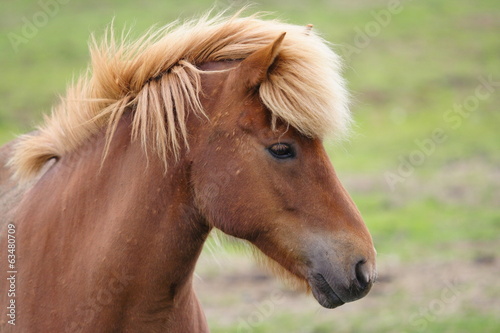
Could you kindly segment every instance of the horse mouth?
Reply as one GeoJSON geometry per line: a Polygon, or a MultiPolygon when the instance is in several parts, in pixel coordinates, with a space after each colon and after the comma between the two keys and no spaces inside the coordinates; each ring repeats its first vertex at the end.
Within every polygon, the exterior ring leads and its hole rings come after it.
{"type": "Polygon", "coordinates": [[[311,276],[309,283],[311,287],[313,295],[319,303],[321,305],[326,308],[332,309],[342,305],[345,303],[340,298],[334,291],[325,279],[321,274],[318,273],[311,276]]]}

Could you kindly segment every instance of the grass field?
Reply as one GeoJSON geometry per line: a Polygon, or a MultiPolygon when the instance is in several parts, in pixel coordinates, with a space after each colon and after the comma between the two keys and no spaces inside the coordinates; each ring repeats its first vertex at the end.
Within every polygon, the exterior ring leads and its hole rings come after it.
{"type": "MultiPolygon", "coordinates": [[[[274,12],[270,16],[298,24],[312,23],[345,59],[345,72],[353,98],[352,109],[356,123],[351,140],[340,144],[326,143],[330,155],[340,177],[358,205],[374,238],[379,255],[380,281],[365,299],[332,311],[321,309],[310,296],[298,295],[288,290],[247,261],[247,256],[229,246],[206,252],[200,261],[197,286],[213,332],[500,332],[500,292],[500,134],[500,4],[497,0],[469,1],[394,1],[342,0],[320,1],[275,0],[253,5],[252,9],[274,12]],[[270,303],[272,291],[279,293],[278,301],[270,303]]],[[[5,1],[0,12],[0,99],[0,144],[32,128],[57,100],[71,78],[84,71],[88,62],[87,41],[93,31],[99,35],[114,16],[116,27],[131,26],[138,35],[154,24],[165,24],[177,18],[189,18],[213,7],[217,10],[244,5],[239,1],[144,1],[87,1],[5,1]]],[[[216,240],[207,244],[213,249],[216,240]]]]}

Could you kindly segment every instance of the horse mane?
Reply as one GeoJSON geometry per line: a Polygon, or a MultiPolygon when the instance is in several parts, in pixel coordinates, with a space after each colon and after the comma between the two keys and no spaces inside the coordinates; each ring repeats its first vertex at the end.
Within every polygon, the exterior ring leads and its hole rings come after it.
{"type": "Polygon", "coordinates": [[[339,57],[329,48],[329,44],[307,27],[296,26],[273,20],[262,20],[259,14],[242,18],[239,13],[229,18],[220,14],[211,19],[208,14],[197,20],[189,21],[183,24],[174,23],[157,30],[152,29],[135,41],[130,42],[127,32],[117,38],[111,27],[99,43],[92,35],[90,43],[91,63],[86,73],[68,87],[67,93],[35,132],[21,136],[10,162],[18,179],[27,180],[34,176],[50,158],[58,158],[76,149],[100,131],[106,130],[107,148],[121,116],[128,110],[133,113],[132,130],[132,140],[140,140],[143,147],[157,152],[166,165],[170,155],[177,159],[182,146],[187,146],[187,132],[185,120],[189,111],[205,117],[199,98],[200,88],[200,71],[197,66],[206,62],[243,59],[274,40],[283,32],[287,33],[282,45],[273,70],[259,88],[260,99],[272,113],[274,119],[279,118],[294,127],[306,136],[322,138],[329,134],[339,138],[345,133],[350,122],[350,115],[347,105],[347,95],[341,75],[341,63],[339,57]]]}

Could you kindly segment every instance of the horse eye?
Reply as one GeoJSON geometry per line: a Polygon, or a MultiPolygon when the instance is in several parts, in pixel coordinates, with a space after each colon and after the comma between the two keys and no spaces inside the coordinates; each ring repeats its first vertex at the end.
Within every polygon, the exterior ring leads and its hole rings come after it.
{"type": "Polygon", "coordinates": [[[272,156],[279,159],[284,159],[291,158],[295,157],[295,152],[292,147],[288,144],[284,143],[278,143],[271,145],[268,149],[272,156]]]}

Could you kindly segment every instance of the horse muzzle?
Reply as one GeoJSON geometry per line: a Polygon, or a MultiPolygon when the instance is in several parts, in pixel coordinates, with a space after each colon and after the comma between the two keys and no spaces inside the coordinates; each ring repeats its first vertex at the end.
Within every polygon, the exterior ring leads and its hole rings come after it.
{"type": "Polygon", "coordinates": [[[307,280],[314,296],[321,306],[327,308],[335,308],[349,302],[357,300],[367,295],[371,288],[376,278],[375,268],[364,260],[359,260],[345,271],[337,269],[330,262],[320,261],[320,265],[313,265],[310,270],[307,280]]]}

